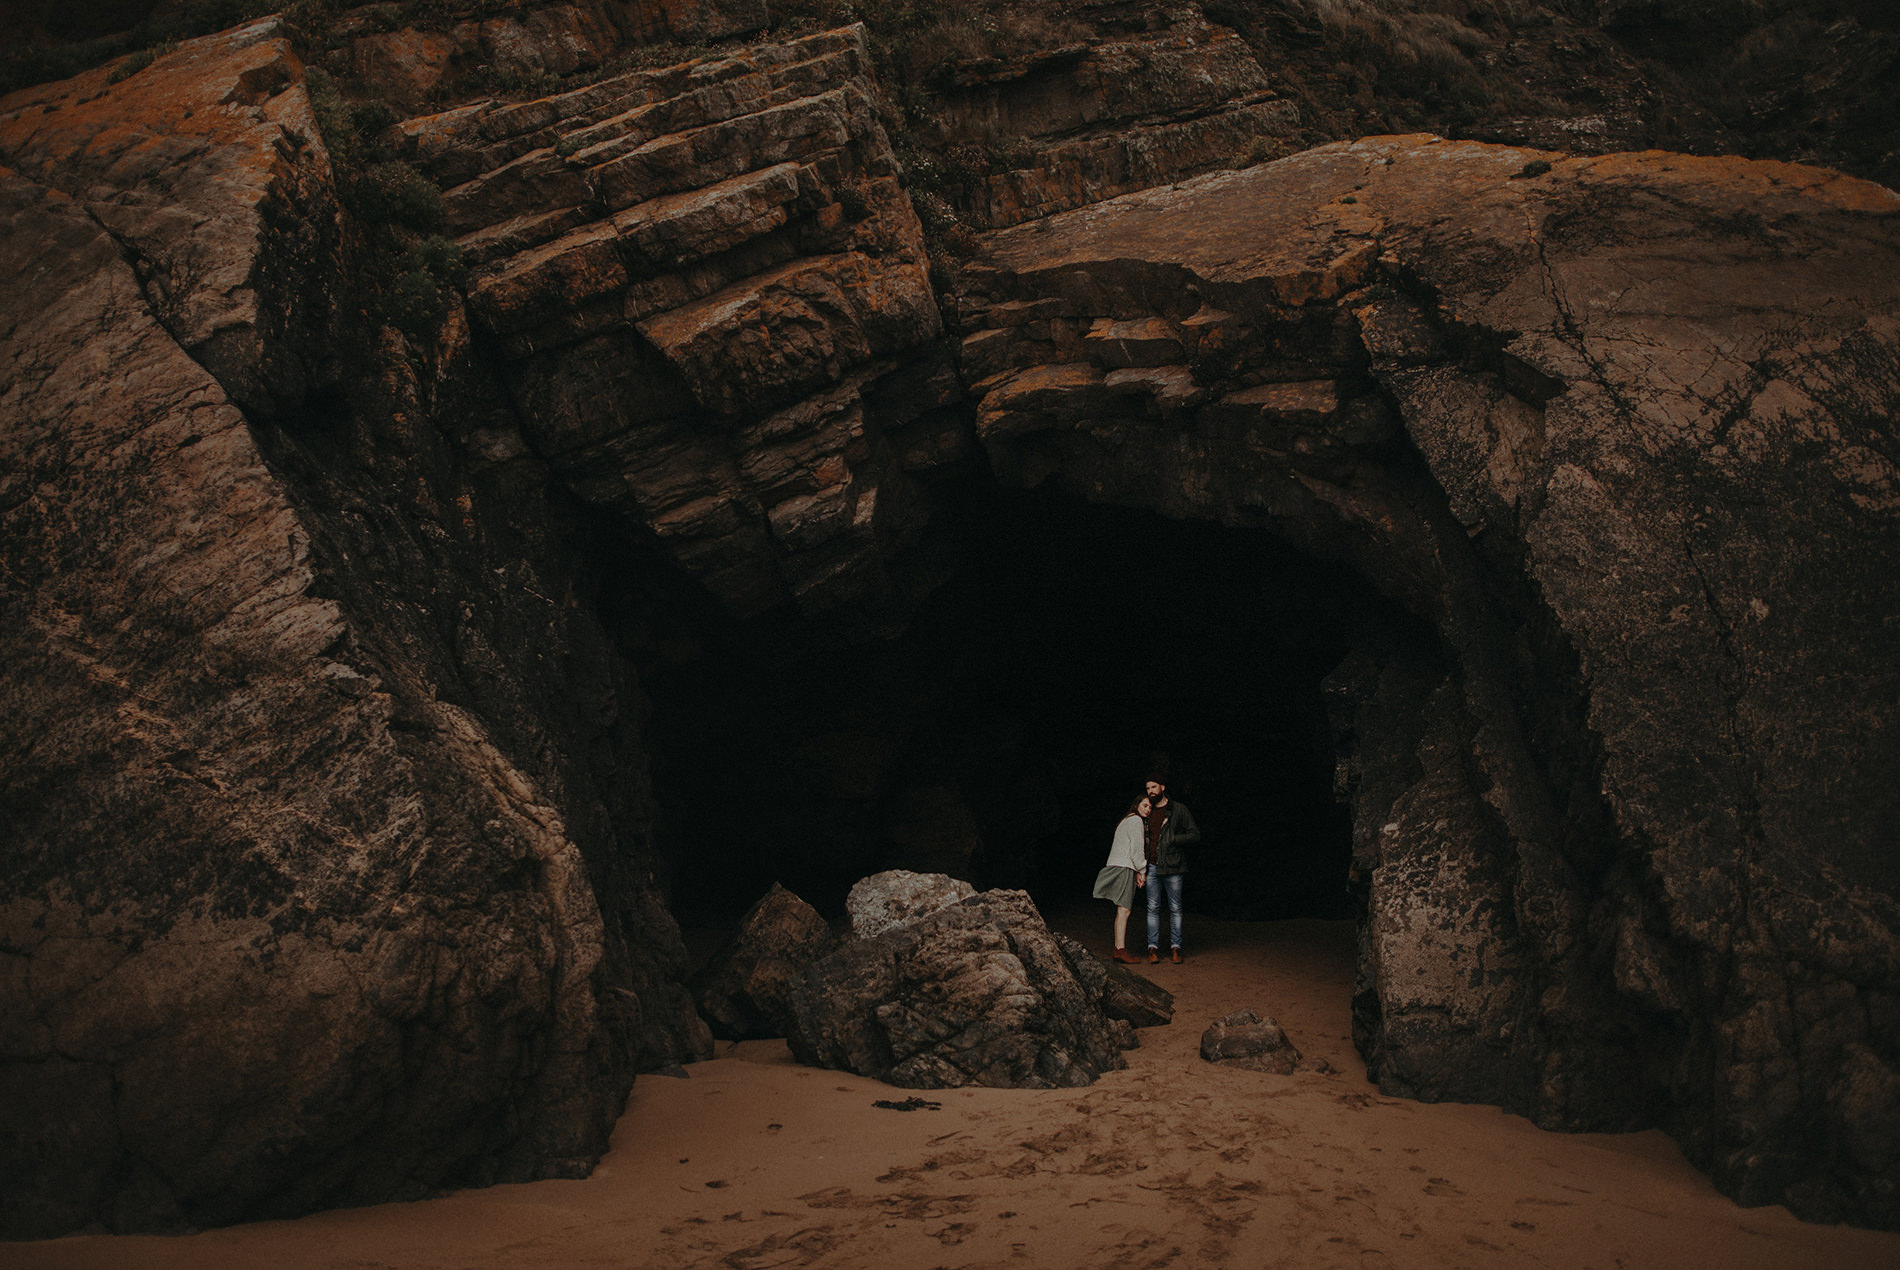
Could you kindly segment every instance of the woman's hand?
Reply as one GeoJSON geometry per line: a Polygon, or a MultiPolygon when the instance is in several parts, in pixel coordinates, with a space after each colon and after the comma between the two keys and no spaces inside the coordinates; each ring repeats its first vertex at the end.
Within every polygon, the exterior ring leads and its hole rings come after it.
{"type": "Polygon", "coordinates": [[[1138,889],[1145,885],[1145,870],[1137,871],[1136,881],[1136,885],[1138,889]]]}

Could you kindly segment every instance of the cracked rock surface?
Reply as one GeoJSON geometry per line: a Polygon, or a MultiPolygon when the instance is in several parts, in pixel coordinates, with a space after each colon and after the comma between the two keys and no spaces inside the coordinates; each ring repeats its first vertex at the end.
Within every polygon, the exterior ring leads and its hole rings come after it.
{"type": "Polygon", "coordinates": [[[400,124],[408,154],[442,186],[451,229],[471,265],[468,311],[477,332],[496,343],[515,418],[501,444],[535,452],[575,495],[646,533],[733,612],[752,615],[789,600],[811,613],[881,603],[895,590],[883,559],[916,539],[928,507],[903,455],[936,429],[928,412],[955,397],[955,382],[934,342],[941,328],[918,219],[903,191],[879,114],[863,27],[857,26],[618,77],[530,103],[483,102],[400,124]]]}
{"type": "Polygon", "coordinates": [[[1025,892],[996,890],[975,895],[846,944],[809,967],[789,994],[795,1021],[788,1040],[799,1061],[874,1077],[907,1088],[951,1088],[969,1085],[1024,1088],[1066,1088],[1091,1084],[1102,1072],[1123,1069],[1128,1026],[1104,1014],[1099,993],[1079,981],[1062,948],[1025,892]]]}

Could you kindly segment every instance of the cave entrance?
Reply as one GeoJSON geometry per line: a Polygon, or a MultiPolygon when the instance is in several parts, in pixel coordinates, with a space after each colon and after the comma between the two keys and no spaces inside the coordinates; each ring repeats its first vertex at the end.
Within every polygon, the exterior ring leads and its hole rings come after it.
{"type": "Polygon", "coordinates": [[[642,659],[662,844],[676,913],[689,925],[727,925],[777,881],[835,917],[852,882],[884,867],[951,872],[983,887],[1023,887],[1049,912],[1084,905],[1116,822],[1157,763],[1169,770],[1171,792],[1193,810],[1205,837],[1190,859],[1189,913],[1241,919],[1348,916],[1349,815],[1333,798],[1334,749],[1320,685],[1378,599],[1358,574],[1308,557],[1267,532],[1172,521],[1144,511],[1096,506],[1055,491],[1009,492],[984,483],[953,492],[908,568],[930,574],[930,595],[895,637],[848,644],[806,624],[737,623],[693,633],[687,655],[642,659]]]}

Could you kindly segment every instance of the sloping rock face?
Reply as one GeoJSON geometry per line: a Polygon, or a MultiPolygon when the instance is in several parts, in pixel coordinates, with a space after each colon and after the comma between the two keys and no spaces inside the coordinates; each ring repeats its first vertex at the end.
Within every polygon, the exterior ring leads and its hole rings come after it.
{"type": "Polygon", "coordinates": [[[1012,483],[1059,482],[1095,499],[1274,530],[1363,572],[1433,633],[1369,632],[1332,681],[1365,910],[1357,1037],[1378,1079],[1401,1093],[1502,1102],[1552,1126],[1667,1124],[1731,1194],[1892,1225],[1900,1173],[1853,1126],[1891,1120],[1900,1066],[1900,922],[1891,839],[1900,742],[1884,719],[1900,692],[1900,667],[1889,654],[1900,541],[1892,420],[1900,400],[1900,196],[1815,169],[1658,155],[1573,159],[1422,137],[1345,144],[1100,205],[990,236],[959,297],[963,363],[991,464],[1012,483]]]}
{"type": "Polygon", "coordinates": [[[540,574],[480,486],[419,428],[426,388],[399,355],[338,386],[332,309],[347,265],[328,168],[292,54],[263,23],[187,44],[116,82],[106,71],[0,102],[0,200],[4,200],[0,514],[7,564],[0,576],[0,950],[0,1084],[6,1088],[0,1226],[10,1236],[59,1233],[95,1221],[120,1231],[222,1222],[426,1193],[440,1185],[585,1172],[604,1145],[637,1063],[702,1053],[705,1035],[679,985],[685,955],[637,850],[644,827],[640,767],[596,768],[612,746],[639,746],[634,720],[614,703],[634,691],[589,615],[548,601],[577,578],[540,574]]]}
{"type": "Polygon", "coordinates": [[[639,72],[551,98],[510,106],[489,101],[402,124],[409,153],[442,184],[451,228],[473,264],[467,304],[478,334],[497,350],[519,422],[518,434],[492,442],[537,454],[576,495],[647,533],[734,612],[752,614],[789,601],[812,613],[881,605],[894,591],[881,560],[916,538],[927,506],[908,469],[943,461],[930,411],[956,398],[956,378],[932,344],[941,327],[917,218],[897,182],[889,143],[877,118],[861,26],[654,72],[639,72]]]}
{"type": "Polygon", "coordinates": [[[299,81],[302,67],[265,23],[192,43],[115,83],[115,67],[14,94],[0,102],[0,153],[21,177],[75,192],[107,233],[123,244],[156,315],[183,350],[213,375],[241,407],[263,410],[302,399],[321,351],[328,316],[323,290],[305,284],[333,266],[339,229],[329,165],[299,81]],[[259,239],[269,233],[270,251],[259,251],[259,239]]]}
{"type": "Polygon", "coordinates": [[[908,1088],[950,1088],[968,1085],[1026,1088],[1064,1088],[1090,1084],[1103,1072],[1127,1066],[1120,1053],[1125,1028],[1104,1016],[1098,999],[1082,986],[1027,894],[1017,891],[988,891],[865,938],[853,940],[809,969],[790,994],[796,1023],[788,1042],[801,1062],[855,1072],[908,1088]]]}
{"type": "Polygon", "coordinates": [[[1072,937],[1057,932],[1055,940],[1087,995],[1099,1001],[1108,1018],[1126,1022],[1134,1028],[1167,1025],[1173,1018],[1173,995],[1158,985],[1121,965],[1104,961],[1089,952],[1085,945],[1072,937]]]}
{"type": "Polygon", "coordinates": [[[821,916],[798,896],[776,884],[742,919],[730,940],[695,979],[695,998],[701,1012],[719,1036],[732,1040],[786,1036],[794,1026],[790,992],[807,967],[829,953],[838,941],[821,916]]]}

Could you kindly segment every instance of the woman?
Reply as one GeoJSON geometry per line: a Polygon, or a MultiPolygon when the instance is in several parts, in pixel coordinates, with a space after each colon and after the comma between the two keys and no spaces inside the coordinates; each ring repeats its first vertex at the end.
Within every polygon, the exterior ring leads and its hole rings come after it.
{"type": "Polygon", "coordinates": [[[1114,961],[1135,964],[1139,959],[1127,951],[1125,945],[1127,924],[1137,889],[1144,885],[1145,876],[1144,823],[1153,806],[1146,795],[1138,797],[1116,828],[1107,863],[1098,876],[1092,895],[1111,901],[1116,907],[1113,930],[1114,938],[1114,961]]]}

